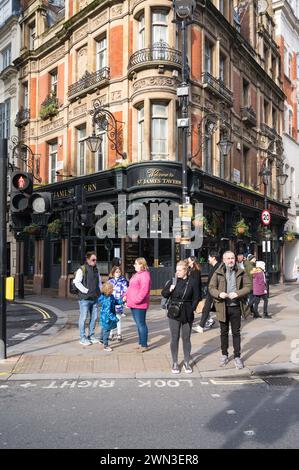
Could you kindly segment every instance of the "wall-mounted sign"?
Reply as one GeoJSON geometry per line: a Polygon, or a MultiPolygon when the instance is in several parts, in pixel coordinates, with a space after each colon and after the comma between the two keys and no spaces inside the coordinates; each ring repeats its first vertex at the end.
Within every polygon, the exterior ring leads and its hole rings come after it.
{"type": "Polygon", "coordinates": [[[182,182],[181,175],[182,171],[180,168],[161,167],[146,165],[128,169],[128,187],[141,186],[139,187],[145,186],[166,185],[177,186],[181,186],[182,182]]]}

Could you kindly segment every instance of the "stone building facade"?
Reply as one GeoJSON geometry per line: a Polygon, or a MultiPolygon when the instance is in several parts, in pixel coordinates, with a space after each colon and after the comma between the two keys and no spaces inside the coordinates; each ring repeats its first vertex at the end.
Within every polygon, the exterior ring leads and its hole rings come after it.
{"type": "MultiPolygon", "coordinates": [[[[84,139],[92,133],[92,117],[90,112],[98,102],[110,111],[118,121],[120,131],[118,146],[128,154],[128,166],[121,169],[127,177],[135,165],[140,168],[150,165],[177,169],[182,159],[181,135],[176,123],[181,111],[176,90],[181,82],[182,60],[182,35],[174,20],[173,3],[169,0],[135,0],[131,1],[85,0],[54,2],[31,0],[23,2],[23,13],[20,19],[21,35],[21,51],[16,63],[19,71],[20,107],[25,105],[25,98],[29,96],[30,118],[22,127],[22,138],[38,157],[41,182],[54,191],[77,184],[83,177],[85,186],[98,175],[113,175],[119,159],[106,131],[100,131],[103,140],[100,153],[89,153],[84,139]]],[[[275,26],[271,9],[259,15],[256,2],[198,1],[193,19],[187,30],[187,51],[190,76],[188,160],[191,175],[202,184],[193,193],[195,198],[204,202],[207,220],[216,226],[213,235],[204,239],[204,251],[198,254],[204,264],[208,248],[216,246],[221,249],[232,248],[262,256],[261,243],[258,236],[260,214],[263,208],[263,186],[259,174],[265,163],[271,168],[271,183],[267,187],[270,208],[273,218],[272,228],[273,256],[270,264],[275,282],[281,277],[281,242],[287,207],[280,202],[282,194],[277,181],[278,168],[282,161],[282,153],[272,151],[282,147],[284,100],[279,49],[275,41],[275,26]],[[245,218],[250,228],[250,237],[242,241],[233,237],[232,226],[239,218],[245,218]],[[222,157],[218,144],[224,132],[234,142],[230,154],[222,157]]],[[[172,270],[176,248],[172,242],[167,247],[155,241],[152,249],[139,243],[139,252],[150,253],[153,268],[166,265],[172,270]],[[173,261],[160,262],[164,252],[173,261]]],[[[63,240],[56,260],[58,285],[63,296],[66,292],[68,255],[72,252],[69,240],[63,240]]],[[[138,195],[128,187],[129,198],[149,200],[155,196],[179,200],[181,188],[176,187],[172,196],[169,188],[143,188],[138,195]]],[[[44,277],[40,267],[42,263],[35,257],[34,272],[39,278],[38,290],[43,287],[44,277]]],[[[43,247],[38,256],[45,257],[43,247]]],[[[125,246],[119,241],[124,256],[125,246]]],[[[105,256],[100,247],[99,256],[105,256]]]]}

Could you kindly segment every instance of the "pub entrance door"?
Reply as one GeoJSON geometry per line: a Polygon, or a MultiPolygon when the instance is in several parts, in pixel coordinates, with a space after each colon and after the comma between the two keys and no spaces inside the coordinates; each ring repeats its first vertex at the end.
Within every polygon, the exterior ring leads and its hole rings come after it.
{"type": "Polygon", "coordinates": [[[167,281],[174,275],[175,267],[175,243],[174,239],[139,239],[139,255],[145,258],[148,264],[152,282],[151,291],[152,295],[160,295],[162,289],[167,281]]]}

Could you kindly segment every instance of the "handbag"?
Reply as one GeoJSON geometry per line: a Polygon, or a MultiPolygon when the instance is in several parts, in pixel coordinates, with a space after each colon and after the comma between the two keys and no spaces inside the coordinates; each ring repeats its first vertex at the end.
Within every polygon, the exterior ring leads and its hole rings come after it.
{"type": "MultiPolygon", "coordinates": [[[[161,309],[167,310],[168,308],[169,303],[171,299],[171,295],[169,298],[163,297],[162,298],[160,304],[161,309]]],[[[173,278],[172,283],[175,287],[176,286],[177,280],[176,276],[175,278],[173,278]]],[[[165,285],[166,286],[171,281],[167,281],[165,285]]]]}
{"type": "Polygon", "coordinates": [[[169,304],[167,311],[169,317],[173,319],[175,319],[179,318],[182,312],[182,308],[184,303],[184,299],[188,286],[189,282],[189,278],[188,280],[185,287],[185,289],[181,301],[174,301],[172,300],[169,304]]]}

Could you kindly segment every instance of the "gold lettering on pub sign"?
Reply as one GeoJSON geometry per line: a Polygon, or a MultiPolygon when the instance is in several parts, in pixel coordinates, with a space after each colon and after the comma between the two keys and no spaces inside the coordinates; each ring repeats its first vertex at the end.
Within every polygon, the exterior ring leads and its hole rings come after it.
{"type": "Polygon", "coordinates": [[[58,191],[57,190],[54,194],[54,197],[57,198],[65,198],[71,196],[71,193],[69,189],[63,189],[58,191]]]}
{"type": "Polygon", "coordinates": [[[137,185],[153,185],[158,184],[181,185],[181,180],[175,179],[175,175],[173,172],[169,171],[165,171],[158,169],[147,169],[146,172],[146,176],[145,178],[141,178],[137,180],[137,185]]]}
{"type": "Polygon", "coordinates": [[[88,192],[91,192],[96,191],[97,187],[96,189],[96,183],[89,183],[84,185],[84,189],[88,192]]]}

